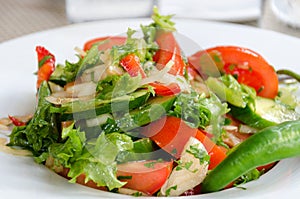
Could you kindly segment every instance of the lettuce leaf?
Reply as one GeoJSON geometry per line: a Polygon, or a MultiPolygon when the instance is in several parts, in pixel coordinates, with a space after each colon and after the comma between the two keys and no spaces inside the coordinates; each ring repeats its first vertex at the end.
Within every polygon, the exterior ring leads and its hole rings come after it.
{"type": "Polygon", "coordinates": [[[178,95],[176,100],[174,103],[174,109],[168,113],[170,115],[181,118],[190,126],[193,128],[200,128],[204,129],[207,125],[209,125],[211,118],[211,112],[206,105],[208,103],[204,96],[202,96],[199,94],[195,92],[190,92],[192,93],[182,93],[178,95]]]}
{"type": "Polygon", "coordinates": [[[75,183],[77,177],[83,174],[85,175],[85,182],[92,180],[99,186],[107,186],[109,190],[123,186],[125,184],[117,179],[116,174],[117,169],[116,164],[117,166],[116,158],[121,151],[130,150],[133,148],[133,143],[130,137],[124,134],[113,133],[106,136],[104,132],[101,133],[98,138],[91,140],[87,140],[84,132],[80,131],[80,129],[74,129],[74,124],[62,130],[62,137],[63,141],[60,143],[53,143],[49,148],[48,152],[43,153],[41,156],[36,158],[37,162],[41,163],[45,161],[50,157],[54,159],[54,163],[53,167],[62,166],[70,169],[68,175],[70,178],[70,182],[75,183]]]}
{"type": "Polygon", "coordinates": [[[27,125],[19,127],[15,127],[10,135],[10,141],[7,146],[19,146],[29,150],[33,153],[34,156],[38,156],[47,150],[49,146],[53,143],[57,141],[59,135],[56,124],[56,115],[50,112],[51,105],[45,98],[51,94],[50,88],[48,87],[48,83],[44,81],[41,85],[38,92],[38,104],[35,112],[33,117],[27,125]]]}

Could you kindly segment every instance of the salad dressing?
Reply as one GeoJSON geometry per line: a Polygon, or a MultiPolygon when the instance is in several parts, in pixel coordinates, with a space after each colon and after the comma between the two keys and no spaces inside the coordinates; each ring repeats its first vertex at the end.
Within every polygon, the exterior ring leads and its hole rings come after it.
{"type": "Polygon", "coordinates": [[[32,156],[32,153],[30,151],[22,149],[16,149],[5,145],[9,142],[8,141],[6,138],[0,138],[0,151],[8,154],[19,156],[32,156]]]}

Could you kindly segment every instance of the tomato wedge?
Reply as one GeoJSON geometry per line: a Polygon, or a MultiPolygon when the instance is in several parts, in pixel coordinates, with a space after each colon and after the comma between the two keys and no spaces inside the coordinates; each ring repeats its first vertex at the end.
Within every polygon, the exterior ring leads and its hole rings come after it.
{"type": "Polygon", "coordinates": [[[181,153],[185,145],[191,136],[195,137],[197,132],[197,129],[190,128],[190,127],[186,125],[184,121],[179,118],[171,116],[166,116],[168,117],[164,117],[159,120],[153,122],[147,126],[148,127],[141,129],[143,130],[142,134],[154,141],[158,146],[166,151],[178,159],[181,155],[181,153]]]}
{"type": "Polygon", "coordinates": [[[157,68],[160,69],[164,68],[167,63],[173,58],[174,53],[175,53],[174,64],[172,68],[170,69],[169,73],[175,75],[180,74],[178,75],[183,75],[185,65],[182,58],[181,53],[180,47],[177,42],[172,32],[166,31],[160,30],[162,31],[158,31],[156,37],[156,41],[159,47],[159,49],[154,56],[153,59],[157,64],[157,68]]]}
{"type": "MultiPolygon", "coordinates": [[[[274,69],[262,56],[255,52],[249,49],[241,47],[233,46],[219,46],[207,49],[206,51],[211,57],[214,61],[217,67],[223,72],[236,76],[239,82],[252,87],[256,90],[258,95],[263,97],[270,98],[274,98],[278,93],[278,79],[276,73],[274,69]]],[[[193,66],[196,70],[201,71],[206,66],[201,66],[200,61],[201,56],[203,56],[203,51],[199,51],[193,55],[188,58],[189,64],[193,66]]]]}
{"type": "Polygon", "coordinates": [[[160,147],[175,157],[180,158],[182,150],[190,137],[192,136],[196,138],[204,145],[210,156],[210,162],[209,169],[212,169],[218,165],[226,156],[225,152],[218,146],[208,137],[198,129],[189,127],[184,121],[179,118],[171,116],[167,116],[148,125],[147,128],[143,128],[141,133],[147,137],[149,137],[160,147]]]}
{"type": "Polygon", "coordinates": [[[223,148],[218,146],[215,143],[205,135],[205,133],[199,130],[198,129],[195,137],[205,146],[205,147],[208,152],[209,156],[210,156],[210,160],[209,169],[213,169],[214,168],[221,162],[226,158],[226,154],[223,148]]]}
{"type": "Polygon", "coordinates": [[[172,170],[173,163],[172,161],[168,162],[156,160],[147,160],[149,161],[130,162],[117,165],[117,175],[121,181],[128,182],[124,187],[143,192],[149,195],[152,195],[159,190],[168,178],[172,170]]]}
{"type": "Polygon", "coordinates": [[[92,39],[87,41],[84,45],[83,50],[86,51],[90,49],[95,43],[98,43],[103,42],[98,46],[99,50],[106,50],[112,48],[113,46],[117,46],[125,44],[127,38],[126,37],[118,36],[107,36],[105,37],[101,37],[92,39]]]}
{"type": "Polygon", "coordinates": [[[39,68],[37,74],[37,86],[36,84],[37,89],[39,88],[41,83],[44,81],[48,81],[51,75],[55,69],[55,58],[53,54],[48,51],[48,50],[41,46],[37,46],[36,48],[36,52],[37,52],[39,68]]]}

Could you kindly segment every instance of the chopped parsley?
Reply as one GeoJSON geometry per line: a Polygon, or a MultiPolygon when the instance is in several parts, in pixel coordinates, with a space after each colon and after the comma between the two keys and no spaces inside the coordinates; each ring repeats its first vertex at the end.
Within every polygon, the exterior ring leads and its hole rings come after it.
{"type": "Polygon", "coordinates": [[[195,173],[199,170],[196,169],[194,170],[190,170],[191,167],[193,163],[193,161],[185,162],[184,163],[179,160],[178,162],[177,160],[178,165],[175,170],[178,171],[183,170],[181,169],[185,169],[193,173],[195,173]]]}
{"type": "Polygon", "coordinates": [[[170,196],[171,189],[172,190],[177,190],[177,185],[173,186],[167,189],[166,192],[166,196],[170,196]]]}
{"type": "Polygon", "coordinates": [[[210,160],[210,156],[205,152],[207,151],[202,150],[197,147],[199,144],[195,145],[191,145],[189,148],[189,149],[186,150],[187,153],[192,154],[195,158],[199,159],[200,163],[201,164],[208,163],[210,160]]]}

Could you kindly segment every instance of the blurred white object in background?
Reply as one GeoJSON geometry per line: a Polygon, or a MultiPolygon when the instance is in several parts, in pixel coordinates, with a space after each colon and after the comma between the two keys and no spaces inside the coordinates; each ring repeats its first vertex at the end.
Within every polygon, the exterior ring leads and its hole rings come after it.
{"type": "Polygon", "coordinates": [[[300,0],[272,0],[270,4],[271,4],[271,8],[273,11],[276,17],[278,17],[282,22],[287,24],[293,27],[300,27],[300,0]]]}
{"type": "MultiPolygon", "coordinates": [[[[290,18],[289,16],[287,11],[291,9],[293,9],[288,5],[286,0],[263,0],[262,3],[262,10],[260,19],[258,25],[260,28],[267,29],[287,34],[298,37],[300,38],[300,31],[299,18],[295,20],[295,17],[290,18]],[[297,25],[298,22],[298,27],[297,25]]],[[[300,13],[299,8],[299,6],[296,10],[298,9],[298,13],[300,13]]],[[[299,5],[299,0],[297,0],[298,2],[298,7],[299,5]]]]}
{"type": "Polygon", "coordinates": [[[66,10],[67,16],[69,21],[73,23],[96,20],[105,19],[122,18],[145,17],[149,17],[152,12],[152,9],[154,4],[154,0],[66,0],[66,10]]]}
{"type": "Polygon", "coordinates": [[[225,21],[237,22],[255,20],[260,16],[260,10],[261,0],[158,0],[158,6],[162,14],[176,14],[175,17],[188,18],[195,18],[216,20],[225,21]]]}

